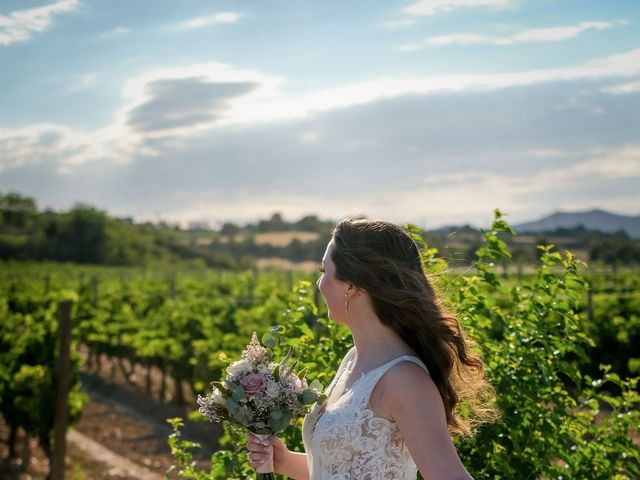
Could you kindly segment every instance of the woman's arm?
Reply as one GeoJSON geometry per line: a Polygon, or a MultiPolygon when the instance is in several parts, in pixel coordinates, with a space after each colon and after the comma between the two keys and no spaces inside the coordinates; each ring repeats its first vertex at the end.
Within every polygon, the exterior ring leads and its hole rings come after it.
{"type": "Polygon", "coordinates": [[[380,399],[385,412],[394,420],[424,480],[473,480],[472,476],[465,469],[458,455],[447,428],[445,409],[439,391],[428,373],[420,366],[411,362],[401,362],[392,367],[384,376],[380,399]]]}
{"type": "Polygon", "coordinates": [[[246,432],[247,444],[247,449],[249,452],[249,462],[252,467],[256,469],[268,460],[268,456],[272,456],[273,464],[273,468],[276,473],[287,476],[296,480],[308,480],[309,473],[306,453],[299,453],[290,451],[278,436],[271,436],[264,440],[261,439],[251,432],[246,432]]]}
{"type": "Polygon", "coordinates": [[[308,480],[309,478],[308,462],[306,453],[298,453],[289,451],[289,453],[286,457],[284,462],[276,472],[280,474],[298,480],[308,480]]]}

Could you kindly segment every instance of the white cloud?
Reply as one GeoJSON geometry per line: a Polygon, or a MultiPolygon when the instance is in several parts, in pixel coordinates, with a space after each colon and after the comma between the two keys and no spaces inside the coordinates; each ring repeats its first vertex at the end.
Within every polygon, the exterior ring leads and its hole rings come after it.
{"type": "Polygon", "coordinates": [[[511,0],[421,0],[421,1],[410,6],[404,9],[403,12],[409,15],[416,16],[429,16],[463,7],[504,7],[514,2],[511,0]]]}
{"type": "Polygon", "coordinates": [[[425,44],[429,45],[442,46],[454,44],[462,45],[479,44],[506,45],[511,45],[517,43],[548,42],[556,42],[574,38],[583,32],[592,29],[605,29],[613,26],[610,22],[584,22],[578,25],[535,29],[528,30],[518,34],[507,37],[495,37],[470,33],[463,33],[430,37],[425,40],[425,44]]]}
{"type": "Polygon", "coordinates": [[[620,84],[602,88],[601,91],[605,93],[614,94],[623,94],[636,93],[640,92],[640,80],[631,82],[620,84]]]}
{"type": "Polygon", "coordinates": [[[513,36],[513,40],[520,42],[551,42],[564,40],[575,37],[586,30],[593,29],[604,29],[609,28],[613,25],[608,22],[596,21],[598,22],[584,22],[578,25],[549,28],[535,29],[529,30],[517,35],[513,36]]]}
{"type": "Polygon", "coordinates": [[[178,27],[178,29],[188,29],[201,28],[223,23],[229,24],[230,23],[235,23],[239,18],[239,14],[232,12],[222,12],[210,16],[194,18],[181,23],[178,27]]]}
{"type": "Polygon", "coordinates": [[[441,46],[453,44],[458,44],[465,45],[481,43],[496,43],[497,39],[492,39],[492,38],[471,33],[461,33],[459,34],[455,34],[432,37],[425,39],[425,43],[431,45],[436,45],[441,46]]]}
{"type": "Polygon", "coordinates": [[[30,39],[34,33],[41,32],[50,27],[52,23],[52,17],[56,14],[74,10],[79,4],[79,0],[57,0],[59,1],[40,7],[13,11],[8,16],[0,15],[0,45],[8,46],[12,43],[26,41],[30,39]]]}
{"type": "Polygon", "coordinates": [[[111,163],[119,163],[132,152],[124,152],[120,142],[124,137],[115,132],[110,132],[112,127],[89,132],[54,124],[39,124],[16,129],[0,129],[0,172],[6,169],[16,168],[24,165],[44,163],[53,163],[58,165],[58,173],[63,174],[71,173],[78,166],[90,161],[105,160],[111,163]]]}
{"type": "Polygon", "coordinates": [[[311,132],[306,132],[301,135],[300,137],[300,141],[301,143],[310,144],[315,144],[319,143],[321,139],[321,135],[317,132],[309,131],[311,132]]]}
{"type": "Polygon", "coordinates": [[[119,26],[107,31],[101,33],[96,37],[99,39],[104,40],[122,36],[130,32],[129,28],[119,26]]]}

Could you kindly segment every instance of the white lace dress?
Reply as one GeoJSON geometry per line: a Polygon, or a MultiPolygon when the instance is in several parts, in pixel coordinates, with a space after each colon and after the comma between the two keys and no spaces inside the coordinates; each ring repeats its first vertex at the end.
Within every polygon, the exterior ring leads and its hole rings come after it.
{"type": "Polygon", "coordinates": [[[315,403],[303,421],[302,434],[309,467],[309,480],[416,480],[417,468],[395,423],[376,415],[371,408],[369,401],[372,392],[377,382],[390,367],[403,360],[412,361],[420,365],[428,372],[427,366],[417,357],[412,355],[402,355],[368,372],[364,372],[346,391],[343,387],[355,353],[355,346],[345,356],[334,378],[326,392],[329,396],[335,387],[339,386],[338,391],[345,390],[336,398],[331,398],[331,404],[325,407],[315,403]]]}

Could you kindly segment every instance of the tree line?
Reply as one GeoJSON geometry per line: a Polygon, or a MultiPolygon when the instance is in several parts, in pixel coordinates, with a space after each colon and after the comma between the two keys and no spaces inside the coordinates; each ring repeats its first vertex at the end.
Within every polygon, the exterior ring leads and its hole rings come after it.
{"type": "MultiPolygon", "coordinates": [[[[48,209],[40,212],[34,198],[11,192],[7,194],[0,193],[0,260],[47,260],[85,264],[120,265],[141,265],[195,263],[216,268],[240,269],[254,267],[257,258],[278,257],[294,262],[317,261],[322,256],[334,222],[309,215],[294,222],[286,222],[278,211],[268,219],[244,225],[226,222],[218,229],[212,229],[206,222],[194,222],[186,229],[164,222],[134,223],[132,219],[113,217],[105,211],[84,203],[77,203],[66,212],[58,212],[48,209]],[[317,237],[303,240],[293,235],[287,245],[255,241],[258,235],[270,232],[313,232],[317,237]]],[[[614,266],[640,263],[640,241],[631,238],[624,232],[607,234],[578,227],[573,229],[561,229],[533,236],[528,243],[512,243],[506,236],[516,264],[529,264],[539,261],[540,252],[535,245],[552,243],[559,247],[588,252],[588,261],[614,266]]],[[[468,225],[424,232],[424,236],[452,266],[467,266],[477,261],[475,252],[482,242],[482,232],[468,225]]]]}

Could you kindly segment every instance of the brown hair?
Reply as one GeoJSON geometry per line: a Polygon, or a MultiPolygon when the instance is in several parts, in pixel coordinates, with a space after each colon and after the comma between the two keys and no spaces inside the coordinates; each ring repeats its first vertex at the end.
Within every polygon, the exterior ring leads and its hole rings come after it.
{"type": "Polygon", "coordinates": [[[461,323],[444,305],[425,273],[417,244],[403,228],[386,221],[347,218],[337,223],[331,232],[334,245],[331,256],[336,268],[336,276],[339,280],[352,283],[366,292],[371,299],[375,313],[383,324],[393,329],[419,356],[428,367],[430,375],[438,389],[444,405],[448,427],[451,434],[470,436],[480,424],[495,421],[500,415],[492,405],[495,398],[495,391],[486,379],[484,366],[477,350],[477,344],[465,336],[461,323]],[[462,406],[465,412],[464,418],[459,413],[462,406]]]}

